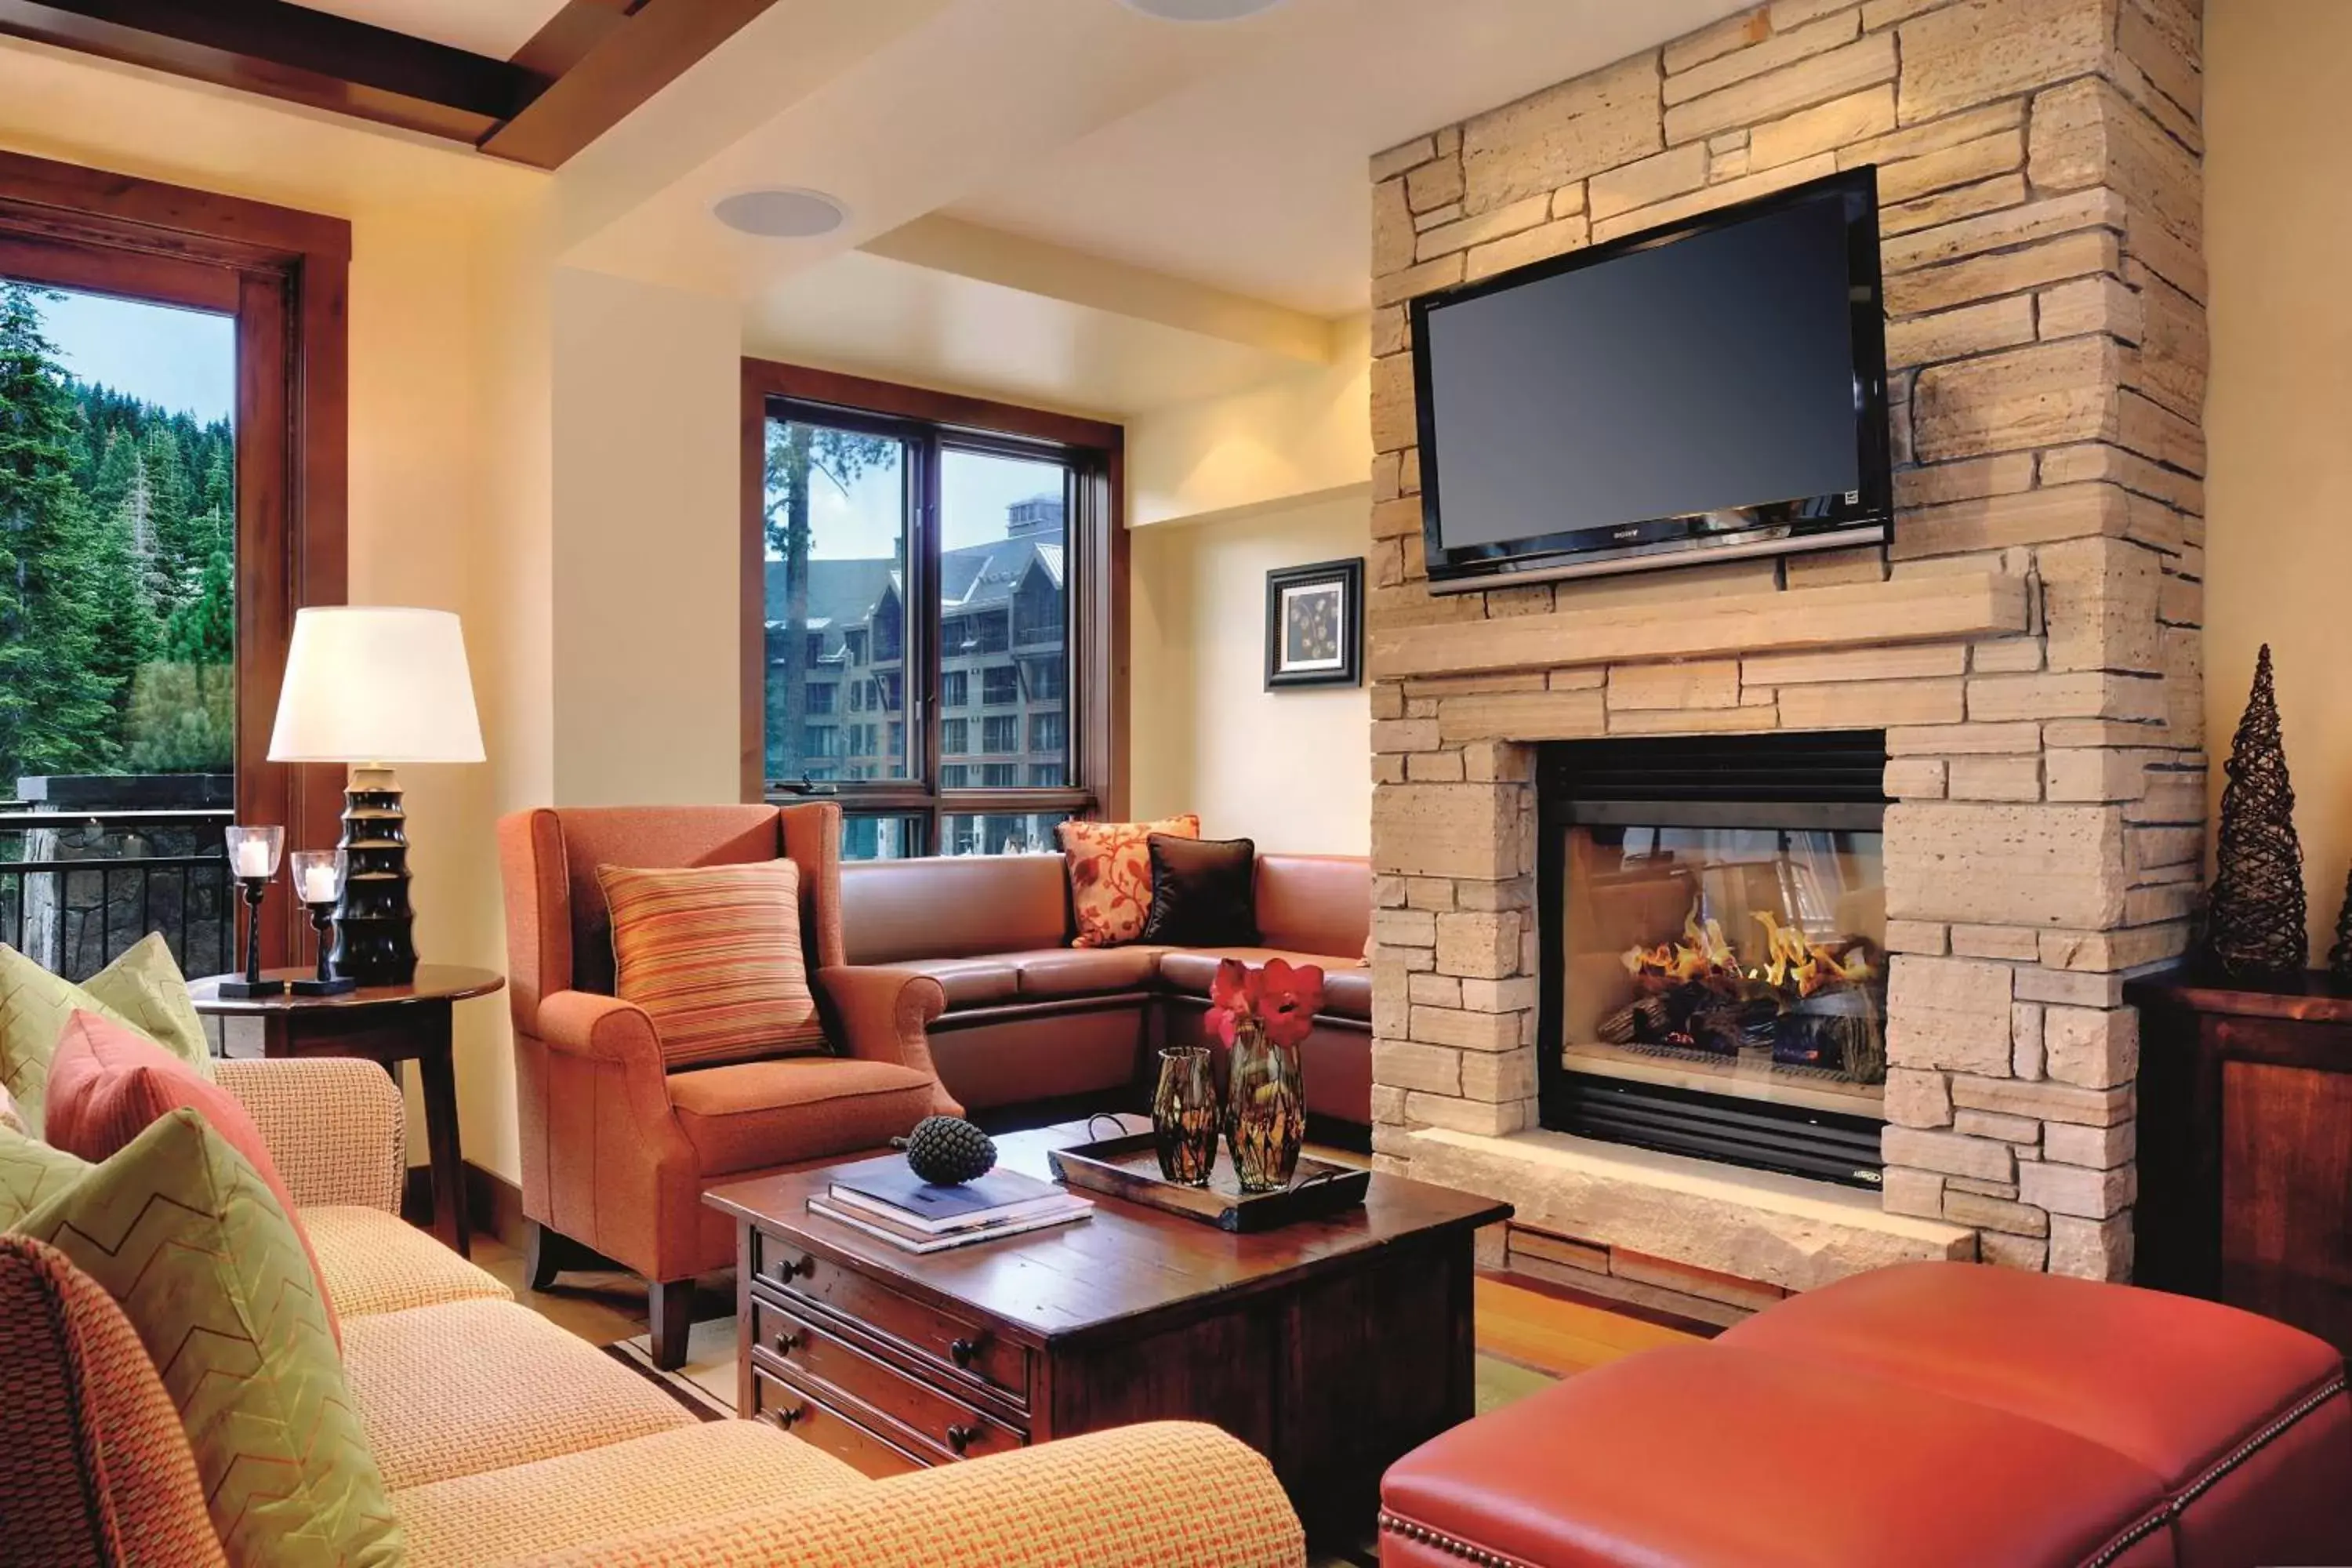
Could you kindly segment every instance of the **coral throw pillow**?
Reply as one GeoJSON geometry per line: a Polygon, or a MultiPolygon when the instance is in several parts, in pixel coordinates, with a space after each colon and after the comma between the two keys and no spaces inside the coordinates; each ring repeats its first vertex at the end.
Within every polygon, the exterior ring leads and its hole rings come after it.
{"type": "Polygon", "coordinates": [[[1200,828],[1199,815],[1190,813],[1148,823],[1065,822],[1057,829],[1069,880],[1076,934],[1072,945],[1082,948],[1116,946],[1139,940],[1149,917],[1153,891],[1149,840],[1155,834],[1197,839],[1200,828]]]}
{"type": "Polygon", "coordinates": [[[193,1109],[248,1163],[276,1200],[307,1257],[328,1325],[340,1343],[340,1330],[329,1300],[325,1279],[301,1225],[291,1195],[276,1169],[258,1128],[234,1094],[207,1080],[131,1028],[92,1013],[77,1010],[69,1019],[50,1068],[46,1139],[57,1148],[87,1162],[104,1162],[127,1146],[154,1122],[177,1109],[193,1109]]]}
{"type": "Polygon", "coordinates": [[[195,1110],[175,1109],[74,1185],[23,1219],[21,1232],[57,1248],[117,1301],[159,1373],[186,1436],[211,1520],[230,1563],[247,1568],[334,1563],[339,1568],[400,1568],[405,1547],[298,1233],[256,1170],[195,1110]]]}
{"type": "MultiPolygon", "coordinates": [[[[0,1087],[11,1095],[20,1124],[35,1137],[44,1136],[47,1079],[51,1061],[68,1018],[78,1009],[140,1027],[109,1002],[48,971],[7,945],[0,943],[0,1087]]],[[[209,1065],[189,1063],[202,1076],[210,1076],[209,1065]]],[[[105,973],[126,963],[120,959],[105,973]]]]}
{"type": "Polygon", "coordinates": [[[824,1051],[828,1044],[809,981],[802,937],[798,866],[787,858],[774,861],[680,869],[633,869],[606,865],[597,868],[611,914],[617,995],[644,1008],[655,1022],[665,1060],[671,1068],[824,1051]]]}

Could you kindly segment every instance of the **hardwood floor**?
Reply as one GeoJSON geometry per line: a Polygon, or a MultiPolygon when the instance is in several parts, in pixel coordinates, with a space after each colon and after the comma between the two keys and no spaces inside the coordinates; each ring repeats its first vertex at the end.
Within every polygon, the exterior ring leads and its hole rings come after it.
{"type": "Polygon", "coordinates": [[[1481,1352],[1560,1377],[1570,1376],[1644,1350],[1698,1340],[1696,1334],[1517,1285],[1490,1275],[1482,1275],[1475,1283],[1476,1343],[1481,1352]]]}
{"type": "MultiPolygon", "coordinates": [[[[1543,1292],[1493,1275],[1482,1275],[1475,1283],[1476,1342],[1482,1352],[1554,1377],[1570,1376],[1648,1348],[1694,1341],[1692,1333],[1543,1292]]],[[[490,1236],[475,1238],[473,1260],[513,1289],[518,1300],[570,1331],[599,1346],[646,1332],[646,1293],[642,1281],[628,1274],[568,1273],[554,1289],[541,1293],[528,1289],[522,1254],[490,1236]]],[[[713,1312],[734,1300],[728,1276],[705,1281],[713,1312]]]]}

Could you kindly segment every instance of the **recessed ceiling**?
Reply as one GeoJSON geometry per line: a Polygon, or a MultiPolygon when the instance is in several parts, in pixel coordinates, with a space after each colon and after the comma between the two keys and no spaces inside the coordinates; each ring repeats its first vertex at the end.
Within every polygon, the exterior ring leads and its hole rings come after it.
{"type": "Polygon", "coordinates": [[[767,289],[746,310],[745,353],[1084,413],[1117,416],[1240,391],[1298,368],[1297,361],[1234,342],[854,250],[767,289]]]}
{"type": "Polygon", "coordinates": [[[1323,16],[1311,32],[1173,94],[1168,95],[953,204],[952,216],[1325,315],[1363,310],[1369,302],[1370,188],[1364,169],[1370,153],[1597,67],[1743,7],[1736,0],[1368,0],[1323,16]]]}
{"type": "Polygon", "coordinates": [[[509,58],[564,5],[565,0],[295,0],[304,6],[499,59],[509,58]]]}
{"type": "Polygon", "coordinates": [[[1199,395],[1250,364],[1280,374],[1282,356],[1227,334],[1168,377],[1109,357],[1161,353],[1186,319],[1230,321],[1236,300],[1309,322],[1360,313],[1369,306],[1370,155],[1417,135],[1607,64],[1742,8],[1739,0],[1292,0],[1232,26],[1171,26],[1111,0],[865,0],[840,12],[778,5],[568,165],[558,183],[567,263],[741,300],[756,351],[1081,406],[1129,411],[1199,395]],[[838,196],[853,216],[836,235],[781,247],[730,234],[710,216],[719,196],[765,184],[816,188],[838,196]],[[1042,336],[1049,349],[988,366],[1010,341],[983,320],[992,311],[1042,336]],[[1113,331],[1098,319],[1121,298],[1153,300],[1138,331],[1113,331]],[[806,37],[834,16],[862,18],[855,34],[835,26],[814,68],[806,37]],[[918,288],[908,269],[950,280],[918,288]],[[875,344],[863,357],[849,321],[875,344]]]}

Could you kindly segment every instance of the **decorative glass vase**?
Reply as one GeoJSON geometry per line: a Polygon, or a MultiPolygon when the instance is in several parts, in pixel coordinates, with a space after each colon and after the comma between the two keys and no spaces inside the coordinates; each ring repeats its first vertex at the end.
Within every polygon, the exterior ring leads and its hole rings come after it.
{"type": "Polygon", "coordinates": [[[1306,1116],[1302,1070],[1297,1047],[1273,1043],[1255,1019],[1236,1021],[1229,1071],[1225,1129],[1240,1189],[1248,1194],[1286,1187],[1294,1173],[1304,1138],[1306,1116]]]}
{"type": "Polygon", "coordinates": [[[1211,1055],[1204,1047],[1166,1048],[1160,1052],[1160,1071],[1152,1104],[1152,1121],[1159,1163],[1163,1176],[1169,1182],[1204,1187],[1209,1184],[1215,1162],[1220,1117],[1211,1055]]]}

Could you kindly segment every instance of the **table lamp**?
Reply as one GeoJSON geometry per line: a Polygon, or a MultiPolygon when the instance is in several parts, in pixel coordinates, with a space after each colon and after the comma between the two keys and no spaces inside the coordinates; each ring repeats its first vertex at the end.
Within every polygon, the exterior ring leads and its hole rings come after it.
{"type": "Polygon", "coordinates": [[[348,868],[336,910],[332,973],[368,985],[404,984],[413,980],[416,964],[402,793],[391,764],[405,763],[477,763],[486,760],[459,619],[449,612],[417,607],[306,607],[297,612],[268,754],[270,762],[350,763],[341,841],[348,868]]]}

